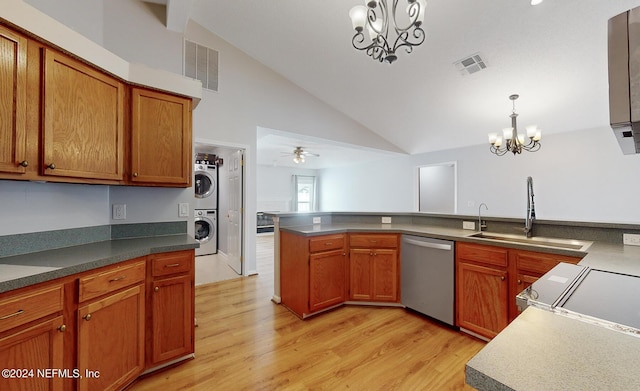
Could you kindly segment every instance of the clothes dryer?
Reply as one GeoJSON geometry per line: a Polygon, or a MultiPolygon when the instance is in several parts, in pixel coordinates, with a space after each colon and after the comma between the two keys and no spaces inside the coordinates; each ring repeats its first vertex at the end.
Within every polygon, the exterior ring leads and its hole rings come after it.
{"type": "Polygon", "coordinates": [[[195,240],[199,242],[200,247],[195,249],[195,256],[215,254],[217,253],[217,210],[206,209],[208,210],[195,210],[194,212],[195,220],[194,218],[195,227],[194,232],[195,240]]]}
{"type": "Polygon", "coordinates": [[[196,163],[194,166],[194,197],[195,195],[194,209],[217,209],[218,177],[217,166],[208,162],[204,163],[196,163]]]}

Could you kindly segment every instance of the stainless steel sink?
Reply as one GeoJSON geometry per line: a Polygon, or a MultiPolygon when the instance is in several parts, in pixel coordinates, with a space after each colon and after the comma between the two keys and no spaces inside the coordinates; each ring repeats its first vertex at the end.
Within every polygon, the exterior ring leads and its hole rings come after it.
{"type": "Polygon", "coordinates": [[[571,239],[563,239],[539,237],[532,237],[528,238],[524,236],[495,233],[483,232],[480,232],[466,236],[469,237],[480,238],[484,239],[495,240],[503,242],[519,243],[531,245],[549,247],[586,251],[591,246],[592,242],[588,241],[575,240],[571,239]]]}

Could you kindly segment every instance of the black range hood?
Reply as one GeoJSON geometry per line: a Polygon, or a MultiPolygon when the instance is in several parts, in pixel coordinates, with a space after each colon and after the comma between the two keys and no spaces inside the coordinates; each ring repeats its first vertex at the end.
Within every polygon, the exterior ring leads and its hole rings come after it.
{"type": "Polygon", "coordinates": [[[621,148],[624,154],[633,154],[640,153],[640,6],[611,18],[608,23],[608,54],[610,123],[621,148]]]}

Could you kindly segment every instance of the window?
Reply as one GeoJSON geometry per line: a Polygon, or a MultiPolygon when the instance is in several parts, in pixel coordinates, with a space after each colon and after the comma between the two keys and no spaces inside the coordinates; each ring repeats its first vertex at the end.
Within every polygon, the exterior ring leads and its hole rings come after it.
{"type": "Polygon", "coordinates": [[[292,180],[293,186],[292,207],[293,211],[309,212],[317,210],[316,193],[316,176],[311,176],[293,175],[292,180]]]}

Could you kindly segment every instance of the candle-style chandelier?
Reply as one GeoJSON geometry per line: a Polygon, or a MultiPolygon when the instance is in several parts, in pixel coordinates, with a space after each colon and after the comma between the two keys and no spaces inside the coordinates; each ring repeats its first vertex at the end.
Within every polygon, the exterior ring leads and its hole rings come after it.
{"type": "Polygon", "coordinates": [[[366,5],[359,5],[352,8],[349,13],[354,28],[356,32],[352,39],[352,44],[355,49],[364,51],[370,57],[380,62],[386,61],[391,64],[397,59],[396,51],[404,46],[407,53],[411,53],[414,47],[423,43],[425,39],[425,33],[422,27],[427,0],[408,0],[402,1],[402,6],[406,5],[406,14],[398,13],[399,0],[393,0],[390,10],[386,0],[365,0],[366,5]],[[389,29],[395,31],[396,37],[389,37],[389,29]],[[368,36],[369,40],[365,37],[365,28],[368,36]]]}
{"type": "Polygon", "coordinates": [[[511,151],[514,155],[522,153],[523,150],[531,152],[537,152],[541,147],[540,141],[541,139],[541,130],[534,125],[526,127],[526,135],[528,139],[526,143],[524,134],[518,135],[516,119],[518,115],[515,111],[515,100],[519,98],[519,94],[513,94],[508,97],[513,103],[513,110],[510,116],[511,120],[511,128],[504,128],[502,137],[495,133],[489,133],[490,151],[499,156],[501,156],[511,151]]]}

